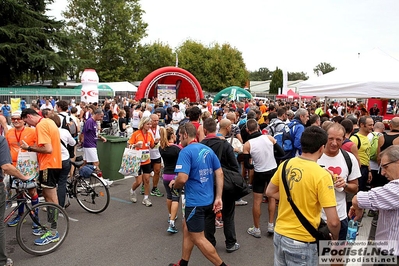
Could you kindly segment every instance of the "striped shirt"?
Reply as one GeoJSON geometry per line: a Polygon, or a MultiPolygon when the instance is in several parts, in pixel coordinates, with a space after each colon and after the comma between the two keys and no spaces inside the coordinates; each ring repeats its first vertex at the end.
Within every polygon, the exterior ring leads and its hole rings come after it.
{"type": "Polygon", "coordinates": [[[359,207],[375,210],[379,210],[379,215],[375,238],[375,240],[382,241],[390,241],[388,245],[389,249],[394,248],[394,255],[399,256],[399,180],[397,179],[391,181],[382,187],[376,187],[367,192],[358,192],[357,197],[359,207]]]}

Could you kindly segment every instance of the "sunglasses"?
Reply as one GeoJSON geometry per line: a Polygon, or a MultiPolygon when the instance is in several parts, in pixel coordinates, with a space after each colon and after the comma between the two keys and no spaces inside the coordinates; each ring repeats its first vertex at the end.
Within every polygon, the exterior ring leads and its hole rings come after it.
{"type": "Polygon", "coordinates": [[[12,121],[21,121],[23,119],[19,118],[11,118],[12,121]]]}

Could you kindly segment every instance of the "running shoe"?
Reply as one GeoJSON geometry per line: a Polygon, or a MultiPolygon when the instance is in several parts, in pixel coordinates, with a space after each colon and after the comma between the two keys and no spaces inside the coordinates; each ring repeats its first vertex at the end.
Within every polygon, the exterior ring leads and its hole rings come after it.
{"type": "MultiPolygon", "coordinates": [[[[21,217],[22,216],[18,215],[16,216],[15,217],[15,218],[6,224],[10,227],[13,227],[17,226],[20,221],[21,217]]],[[[22,221],[25,222],[25,221],[26,220],[22,221]]]]}
{"type": "Polygon", "coordinates": [[[144,186],[142,185],[140,189],[140,194],[143,195],[144,195],[145,191],[144,193],[144,186]]]}
{"type": "Polygon", "coordinates": [[[274,234],[274,224],[272,223],[268,223],[268,233],[270,234],[274,234]]]}
{"type": "Polygon", "coordinates": [[[151,196],[163,197],[164,195],[164,194],[160,192],[160,190],[156,187],[157,188],[153,188],[150,193],[151,196]]]}
{"type": "Polygon", "coordinates": [[[226,248],[226,251],[229,253],[231,253],[239,249],[240,247],[241,246],[237,243],[235,243],[232,247],[228,248],[226,248]]]}
{"type": "Polygon", "coordinates": [[[168,233],[170,233],[174,234],[178,232],[178,229],[177,231],[176,226],[169,226],[169,228],[167,230],[168,233]]]}
{"type": "Polygon", "coordinates": [[[142,204],[146,206],[147,207],[151,207],[152,205],[152,204],[149,198],[145,199],[143,199],[142,204]]]}
{"type": "Polygon", "coordinates": [[[48,231],[39,238],[34,241],[35,245],[43,246],[49,244],[53,242],[55,242],[59,241],[59,235],[56,231],[54,235],[51,231],[48,231]]]}
{"type": "Polygon", "coordinates": [[[130,190],[130,198],[131,202],[136,203],[137,201],[137,196],[135,191],[130,190]]]}
{"type": "Polygon", "coordinates": [[[11,258],[7,258],[7,260],[5,266],[13,266],[13,262],[11,258]]]}
{"type": "Polygon", "coordinates": [[[42,228],[39,228],[38,226],[32,230],[32,234],[37,236],[41,236],[43,235],[48,231],[42,228]]]}
{"type": "Polygon", "coordinates": [[[243,200],[244,199],[239,199],[241,200],[235,201],[235,205],[238,206],[244,206],[248,204],[248,202],[243,200]]]}
{"type": "Polygon", "coordinates": [[[255,237],[256,238],[261,238],[261,230],[259,228],[255,228],[254,226],[252,227],[250,227],[247,231],[247,233],[255,237]]]}
{"type": "Polygon", "coordinates": [[[179,262],[175,263],[171,263],[167,266],[180,266],[180,259],[179,262]]]}
{"type": "MultiPolygon", "coordinates": [[[[169,214],[167,223],[170,224],[170,216],[169,214]]],[[[178,215],[176,215],[174,220],[176,221],[178,219],[178,215]]]]}

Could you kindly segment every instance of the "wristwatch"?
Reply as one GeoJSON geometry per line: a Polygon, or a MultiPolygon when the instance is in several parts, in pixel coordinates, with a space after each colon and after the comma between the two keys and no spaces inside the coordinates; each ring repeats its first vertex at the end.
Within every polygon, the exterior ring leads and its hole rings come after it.
{"type": "Polygon", "coordinates": [[[28,146],[27,151],[31,152],[32,150],[30,146],[28,146]]]}

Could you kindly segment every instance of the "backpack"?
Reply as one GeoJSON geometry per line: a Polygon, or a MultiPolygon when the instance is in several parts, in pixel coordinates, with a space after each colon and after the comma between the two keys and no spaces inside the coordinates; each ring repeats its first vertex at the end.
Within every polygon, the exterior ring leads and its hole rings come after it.
{"type": "Polygon", "coordinates": [[[348,168],[348,176],[350,175],[352,171],[352,167],[353,165],[349,155],[348,152],[342,149],[340,149],[343,155],[348,168]]]}
{"type": "MultiPolygon", "coordinates": [[[[65,115],[61,114],[58,115],[60,115],[64,118],[62,123],[61,128],[67,129],[70,133],[73,138],[76,138],[78,134],[77,133],[77,128],[75,123],[71,117],[70,116],[70,121],[68,124],[66,121],[67,117],[65,115]],[[72,134],[73,133],[75,134],[72,134]]],[[[74,158],[75,156],[74,150],[74,146],[68,145],[70,144],[65,145],[65,143],[61,140],[60,140],[62,145],[68,150],[70,158],[74,158]]]]}
{"type": "Polygon", "coordinates": [[[66,119],[67,119],[65,115],[61,114],[60,115],[64,118],[62,123],[61,128],[67,129],[69,131],[73,138],[76,138],[78,135],[76,123],[74,121],[72,117],[69,117],[69,121],[67,124],[66,119]]]}
{"type": "Polygon", "coordinates": [[[266,127],[266,131],[267,130],[269,135],[272,136],[273,136],[278,132],[275,132],[277,127],[282,124],[286,124],[284,122],[280,122],[274,123],[274,122],[270,124],[266,127]]]}
{"type": "Polygon", "coordinates": [[[103,114],[104,114],[103,118],[103,122],[105,123],[109,123],[110,122],[109,111],[107,110],[108,111],[103,110],[103,114]]]}
{"type": "Polygon", "coordinates": [[[371,140],[370,141],[371,146],[370,153],[370,160],[377,161],[377,156],[378,140],[380,135],[377,133],[372,132],[373,136],[371,140]]]}
{"type": "Polygon", "coordinates": [[[283,149],[285,154],[281,157],[276,158],[276,159],[281,160],[285,160],[293,157],[292,153],[294,149],[293,138],[292,140],[291,132],[294,126],[298,124],[295,121],[289,125],[285,125],[283,129],[279,131],[274,134],[274,137],[278,145],[283,149]]]}
{"type": "Polygon", "coordinates": [[[357,133],[352,136],[355,136],[357,139],[357,146],[358,150],[359,150],[361,146],[361,142],[359,136],[357,134],[357,133]]]}

